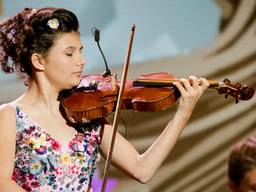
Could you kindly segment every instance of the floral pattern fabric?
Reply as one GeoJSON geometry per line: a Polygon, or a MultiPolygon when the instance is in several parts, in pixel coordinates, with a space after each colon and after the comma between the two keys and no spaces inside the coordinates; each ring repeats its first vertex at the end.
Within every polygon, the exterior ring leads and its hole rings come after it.
{"type": "Polygon", "coordinates": [[[12,179],[17,183],[25,190],[31,192],[40,192],[44,191],[51,192],[60,192],[85,191],[89,188],[96,168],[96,164],[100,156],[100,152],[99,148],[100,140],[99,132],[100,130],[100,125],[92,122],[85,132],[81,133],[76,132],[76,133],[69,142],[68,146],[63,146],[35,122],[31,119],[16,105],[16,121],[17,125],[16,148],[14,171],[13,172],[12,179]]]}

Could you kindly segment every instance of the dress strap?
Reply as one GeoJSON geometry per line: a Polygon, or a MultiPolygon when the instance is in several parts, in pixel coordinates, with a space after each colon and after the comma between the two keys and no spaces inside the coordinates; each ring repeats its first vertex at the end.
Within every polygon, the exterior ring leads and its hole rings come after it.
{"type": "Polygon", "coordinates": [[[20,108],[16,103],[11,102],[9,103],[8,104],[15,109],[16,117],[16,127],[17,131],[21,130],[22,129],[22,125],[24,125],[23,120],[24,122],[23,116],[24,118],[24,114],[22,114],[22,112],[20,108]]]}

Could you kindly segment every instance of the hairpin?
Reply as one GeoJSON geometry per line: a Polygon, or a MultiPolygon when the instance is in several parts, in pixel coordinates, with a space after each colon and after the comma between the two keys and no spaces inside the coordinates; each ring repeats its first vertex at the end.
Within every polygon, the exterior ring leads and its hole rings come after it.
{"type": "Polygon", "coordinates": [[[14,43],[16,43],[16,41],[17,41],[15,37],[16,33],[16,29],[15,28],[11,28],[11,29],[7,35],[7,38],[10,40],[14,43]]]}
{"type": "Polygon", "coordinates": [[[3,47],[1,45],[0,50],[0,58],[1,58],[6,55],[5,54],[3,47]]]}
{"type": "Polygon", "coordinates": [[[49,19],[47,23],[48,26],[52,29],[58,29],[59,25],[59,22],[57,18],[51,18],[53,19],[49,19]]]}
{"type": "Polygon", "coordinates": [[[16,29],[12,28],[11,29],[7,35],[8,40],[9,39],[11,39],[15,36],[16,32],[16,29]]]}
{"type": "Polygon", "coordinates": [[[31,14],[35,14],[37,11],[36,7],[35,9],[34,7],[31,11],[31,14]]]}
{"type": "Polygon", "coordinates": [[[37,11],[38,10],[34,8],[32,9],[31,10],[29,14],[28,13],[28,18],[29,18],[34,15],[37,11]]]}

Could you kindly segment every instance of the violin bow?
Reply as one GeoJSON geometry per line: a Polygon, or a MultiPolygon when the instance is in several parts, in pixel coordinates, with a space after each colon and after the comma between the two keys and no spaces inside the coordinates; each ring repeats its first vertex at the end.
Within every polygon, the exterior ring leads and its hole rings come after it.
{"type": "Polygon", "coordinates": [[[130,57],[132,48],[133,41],[135,29],[135,25],[133,23],[130,34],[130,39],[129,44],[125,61],[123,68],[122,77],[120,85],[116,107],[114,119],[113,124],[113,128],[112,132],[111,141],[105,165],[103,181],[101,192],[105,192],[105,189],[107,184],[107,180],[109,172],[110,163],[112,158],[112,155],[116,137],[117,130],[120,118],[121,106],[123,96],[125,85],[126,80],[128,71],[128,66],[130,61],[130,57]]]}

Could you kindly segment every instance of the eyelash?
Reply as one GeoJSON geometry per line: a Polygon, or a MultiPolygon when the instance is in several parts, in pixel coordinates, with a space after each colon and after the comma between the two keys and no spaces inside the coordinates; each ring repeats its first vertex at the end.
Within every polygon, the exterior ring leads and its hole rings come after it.
{"type": "MultiPolygon", "coordinates": [[[[73,55],[73,53],[67,53],[65,54],[69,57],[72,57],[73,55]]],[[[82,52],[82,50],[80,50],[80,55],[82,52]]]]}

